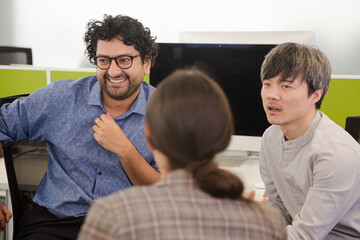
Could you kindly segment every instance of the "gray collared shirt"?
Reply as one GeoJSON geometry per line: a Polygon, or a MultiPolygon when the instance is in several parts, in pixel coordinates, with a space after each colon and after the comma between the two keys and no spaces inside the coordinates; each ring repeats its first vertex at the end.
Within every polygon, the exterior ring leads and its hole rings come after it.
{"type": "Polygon", "coordinates": [[[311,125],[304,135],[294,140],[286,141],[280,127],[276,125],[270,126],[263,135],[260,157],[260,172],[266,188],[264,196],[268,196],[272,204],[280,209],[292,225],[288,225],[288,239],[360,239],[360,145],[343,129],[332,121],[323,112],[318,112],[313,120],[311,125]]]}

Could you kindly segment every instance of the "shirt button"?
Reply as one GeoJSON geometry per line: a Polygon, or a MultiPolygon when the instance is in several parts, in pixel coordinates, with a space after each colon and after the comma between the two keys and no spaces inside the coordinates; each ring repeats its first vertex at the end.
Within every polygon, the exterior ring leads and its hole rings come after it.
{"type": "Polygon", "coordinates": [[[98,172],[98,175],[102,175],[102,172],[98,172]]]}

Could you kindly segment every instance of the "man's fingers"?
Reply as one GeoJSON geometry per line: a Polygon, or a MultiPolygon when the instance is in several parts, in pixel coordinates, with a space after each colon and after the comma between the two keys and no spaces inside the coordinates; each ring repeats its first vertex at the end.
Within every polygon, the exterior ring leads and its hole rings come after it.
{"type": "Polygon", "coordinates": [[[252,190],[248,196],[248,200],[249,200],[253,201],[255,197],[255,190],[253,190],[253,192],[252,190]]]}
{"type": "Polygon", "coordinates": [[[5,220],[3,217],[0,221],[0,227],[1,231],[4,231],[5,229],[5,220]]]}
{"type": "Polygon", "coordinates": [[[264,197],[261,202],[263,204],[267,204],[268,200],[269,202],[269,197],[264,197]]]}
{"type": "MultiPolygon", "coordinates": [[[[255,191],[254,189],[253,192],[252,190],[248,196],[248,200],[253,201],[254,201],[256,192],[255,191]]],[[[267,204],[268,200],[269,202],[269,197],[264,197],[261,201],[262,204],[267,204]]]]}
{"type": "Polygon", "coordinates": [[[12,216],[11,212],[8,210],[6,206],[0,203],[0,217],[1,227],[5,227],[5,223],[8,223],[10,220],[12,216]]]}
{"type": "Polygon", "coordinates": [[[0,211],[0,227],[1,231],[4,231],[5,229],[5,216],[4,216],[2,211],[0,211]]]}

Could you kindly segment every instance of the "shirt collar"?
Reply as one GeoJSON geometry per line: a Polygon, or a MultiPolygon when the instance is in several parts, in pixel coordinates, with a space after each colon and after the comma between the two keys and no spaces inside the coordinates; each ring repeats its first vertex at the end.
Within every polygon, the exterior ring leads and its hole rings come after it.
{"type": "MultiPolygon", "coordinates": [[[[137,113],[143,115],[145,115],[146,109],[146,98],[145,94],[144,87],[143,88],[144,83],[142,83],[140,89],[140,91],[136,99],[130,109],[126,112],[117,118],[118,119],[122,119],[127,117],[133,113],[137,113]]],[[[99,83],[97,82],[96,82],[91,89],[89,96],[88,104],[91,105],[96,105],[101,107],[104,112],[107,112],[104,107],[103,105],[102,96],[102,89],[99,83]]]]}
{"type": "Polygon", "coordinates": [[[102,92],[100,84],[99,84],[97,80],[91,89],[89,95],[88,104],[91,105],[95,105],[102,106],[103,108],[102,97],[102,92]]]}
{"type": "Polygon", "coordinates": [[[304,134],[298,138],[297,138],[293,140],[285,141],[285,137],[283,135],[282,140],[282,142],[286,148],[290,147],[297,147],[302,146],[308,143],[312,138],[314,134],[316,126],[317,126],[323,114],[319,111],[318,110],[314,118],[313,119],[311,124],[304,134]]]}

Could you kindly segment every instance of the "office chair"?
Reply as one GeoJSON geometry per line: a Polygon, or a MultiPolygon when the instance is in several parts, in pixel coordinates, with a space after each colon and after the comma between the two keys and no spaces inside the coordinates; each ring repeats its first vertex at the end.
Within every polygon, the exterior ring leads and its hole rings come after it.
{"type": "Polygon", "coordinates": [[[4,47],[0,47],[0,65],[19,64],[25,64],[32,65],[33,63],[32,56],[32,52],[31,48],[8,47],[3,46],[4,47]]]}
{"type": "Polygon", "coordinates": [[[346,118],[345,129],[356,141],[360,143],[360,116],[350,116],[346,118]]]}
{"type": "MultiPolygon", "coordinates": [[[[19,228],[19,224],[21,217],[26,210],[32,209],[34,205],[32,199],[41,180],[47,168],[47,163],[49,156],[47,150],[45,141],[33,141],[21,140],[3,148],[3,152],[5,165],[9,187],[12,206],[13,222],[13,239],[16,239],[19,228]]],[[[26,97],[28,94],[20,95],[5,97],[0,99],[0,106],[6,103],[11,102],[20,97],[26,97]]]]}

